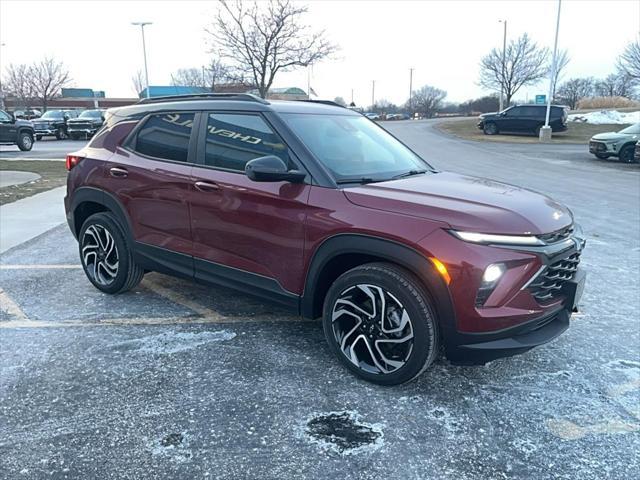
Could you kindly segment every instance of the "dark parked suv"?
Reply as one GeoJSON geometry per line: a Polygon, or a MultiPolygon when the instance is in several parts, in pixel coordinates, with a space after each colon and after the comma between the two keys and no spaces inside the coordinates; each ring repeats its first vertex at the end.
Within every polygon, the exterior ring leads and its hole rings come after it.
{"type": "MultiPolygon", "coordinates": [[[[520,105],[507,108],[501,112],[481,114],[477,126],[488,135],[494,135],[500,133],[528,133],[538,136],[541,128],[544,126],[546,118],[546,105],[520,105]]],[[[567,107],[551,105],[549,124],[554,132],[561,132],[567,130],[567,125],[568,111],[567,107]]]]}
{"type": "Polygon", "coordinates": [[[88,110],[82,111],[78,117],[67,121],[67,132],[70,138],[74,140],[83,139],[87,139],[94,135],[102,126],[104,121],[104,111],[99,109],[92,109],[88,110]]]}
{"type": "Polygon", "coordinates": [[[567,329],[582,292],[585,274],[577,267],[585,241],[567,208],[538,193],[493,181],[437,170],[372,121],[351,110],[317,102],[270,102],[244,94],[210,95],[150,99],[108,113],[106,123],[85,148],[67,156],[68,180],[65,204],[69,226],[79,242],[81,262],[89,280],[102,292],[117,294],[135,287],[147,271],[157,271],[241,290],[277,303],[309,319],[322,318],[328,345],[348,369],[367,380],[382,384],[398,384],[415,378],[431,364],[442,348],[453,362],[475,363],[519,353],[554,339],[567,329]]]}

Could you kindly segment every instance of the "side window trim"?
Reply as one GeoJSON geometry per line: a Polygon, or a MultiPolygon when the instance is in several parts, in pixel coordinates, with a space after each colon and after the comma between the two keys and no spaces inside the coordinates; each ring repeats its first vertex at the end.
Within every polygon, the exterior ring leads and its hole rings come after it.
{"type": "Polygon", "coordinates": [[[140,119],[138,123],[124,140],[119,147],[130,153],[150,160],[181,165],[194,165],[197,158],[197,153],[196,149],[198,138],[197,132],[198,126],[202,112],[193,110],[178,111],[170,110],[165,111],[155,111],[145,115],[140,119]],[[152,156],[141,152],[137,151],[135,147],[135,143],[139,132],[143,129],[145,125],[153,116],[163,114],[168,114],[173,112],[186,113],[190,113],[194,115],[193,124],[188,144],[187,161],[181,161],[152,156]]]}

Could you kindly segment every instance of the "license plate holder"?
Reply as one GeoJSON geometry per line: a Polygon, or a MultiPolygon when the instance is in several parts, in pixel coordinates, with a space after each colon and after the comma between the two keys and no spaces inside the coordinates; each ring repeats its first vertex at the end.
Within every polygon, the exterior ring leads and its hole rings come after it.
{"type": "Polygon", "coordinates": [[[567,298],[566,307],[572,312],[577,312],[579,303],[583,293],[586,281],[586,271],[578,270],[572,280],[565,282],[564,287],[564,291],[567,298]]]}

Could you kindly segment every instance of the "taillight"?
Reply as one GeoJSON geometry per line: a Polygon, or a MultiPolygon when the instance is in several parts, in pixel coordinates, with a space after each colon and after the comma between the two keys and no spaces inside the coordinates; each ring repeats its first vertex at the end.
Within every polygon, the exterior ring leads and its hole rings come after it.
{"type": "Polygon", "coordinates": [[[66,157],[66,169],[69,171],[77,165],[84,157],[68,154],[66,157]]]}

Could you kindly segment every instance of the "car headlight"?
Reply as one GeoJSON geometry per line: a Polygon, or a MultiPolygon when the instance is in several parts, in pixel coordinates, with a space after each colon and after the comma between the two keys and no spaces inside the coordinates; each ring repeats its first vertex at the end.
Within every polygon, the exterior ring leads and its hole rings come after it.
{"type": "Polygon", "coordinates": [[[475,304],[476,307],[482,307],[488,299],[506,270],[506,265],[499,263],[491,264],[484,270],[481,284],[476,295],[475,304]]]}
{"type": "Polygon", "coordinates": [[[538,237],[531,235],[500,235],[451,230],[450,232],[461,240],[473,243],[488,244],[520,245],[545,245],[538,237]]]}

